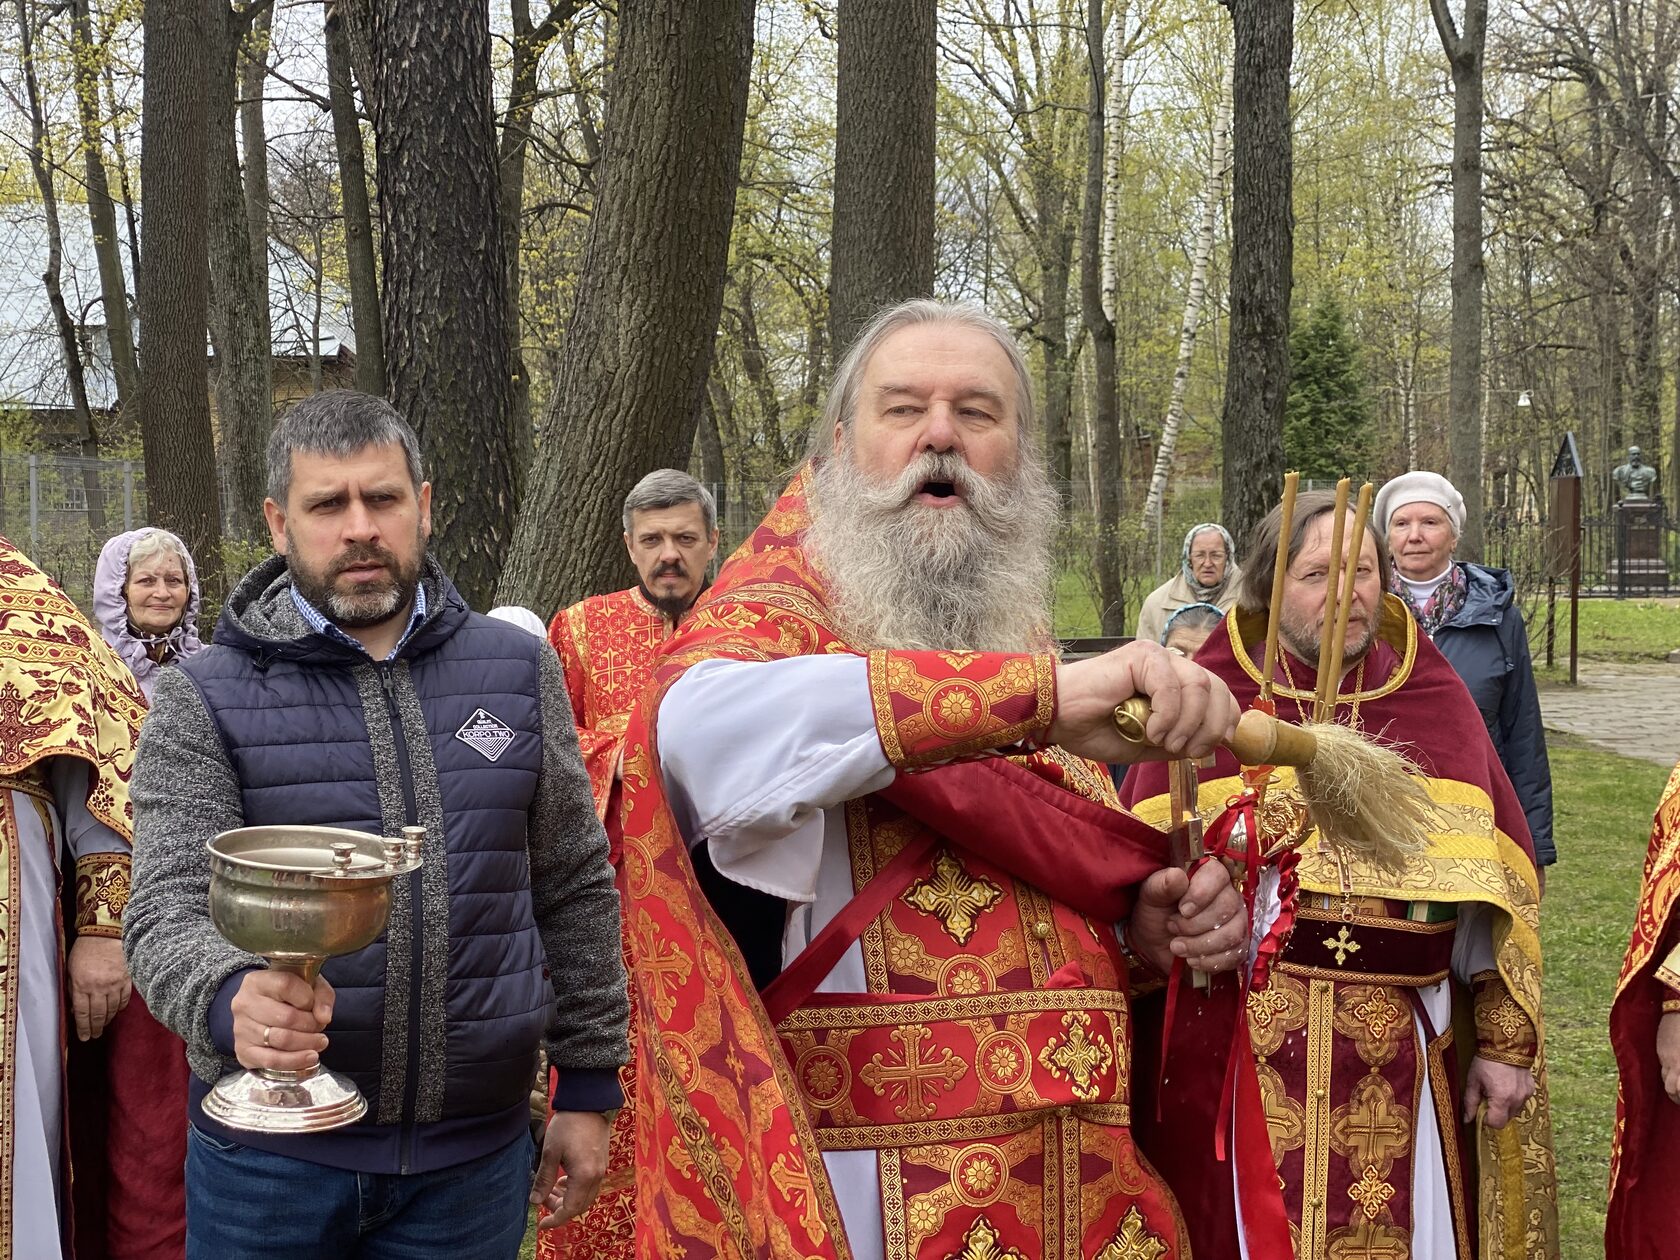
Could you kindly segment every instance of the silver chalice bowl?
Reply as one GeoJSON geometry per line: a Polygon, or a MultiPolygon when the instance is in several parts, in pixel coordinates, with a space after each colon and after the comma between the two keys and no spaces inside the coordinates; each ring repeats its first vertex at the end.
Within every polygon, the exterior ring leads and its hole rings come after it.
{"type": "MultiPolygon", "coordinates": [[[[211,872],[209,911],[217,931],[234,946],[265,957],[272,969],[289,971],[312,984],[326,958],[351,953],[373,943],[385,931],[389,917],[391,880],[419,868],[425,828],[405,827],[401,838],[385,838],[357,831],[318,826],[262,826],[225,831],[208,843],[211,872]]],[[[352,1123],[366,1112],[366,1101],[352,1082],[342,1075],[318,1066],[303,1071],[243,1070],[223,1076],[204,1098],[204,1113],[230,1128],[268,1132],[316,1132],[352,1123]]]]}

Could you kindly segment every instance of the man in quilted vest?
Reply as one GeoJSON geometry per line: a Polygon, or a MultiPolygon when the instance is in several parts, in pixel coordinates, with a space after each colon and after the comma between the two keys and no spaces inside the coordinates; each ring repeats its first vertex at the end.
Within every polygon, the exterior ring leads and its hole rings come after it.
{"type": "Polygon", "coordinates": [[[212,647],[162,675],[143,733],[133,789],[139,850],[124,938],[137,985],[160,1018],[186,1039],[193,1072],[187,1169],[189,1257],[391,1254],[499,1260],[517,1255],[530,1202],[563,1220],[585,1209],[599,1188],[627,1045],[618,899],[554,652],[522,629],[472,613],[427,551],[431,495],[411,429],[383,399],[339,390],[311,397],[278,419],[270,442],[267,517],[276,554],[244,577],[224,607],[212,647]],[[375,945],[329,961],[313,987],[224,942],[208,918],[206,841],[230,827],[317,823],[394,836],[406,824],[427,828],[422,868],[394,884],[389,930],[375,945]],[[369,1101],[364,1119],[328,1133],[274,1135],[225,1129],[201,1105],[215,1079],[238,1066],[299,1071],[318,1062],[349,1075],[369,1101]],[[527,1094],[544,1038],[559,1081],[534,1183],[527,1094]]]}

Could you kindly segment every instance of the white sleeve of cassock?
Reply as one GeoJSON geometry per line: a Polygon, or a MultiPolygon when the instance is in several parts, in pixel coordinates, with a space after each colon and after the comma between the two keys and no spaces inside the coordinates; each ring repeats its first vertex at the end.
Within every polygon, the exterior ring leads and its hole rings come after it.
{"type": "Polygon", "coordinates": [[[1497,969],[1492,936],[1492,909],[1481,902],[1468,901],[1459,903],[1451,967],[1454,975],[1466,984],[1476,975],[1482,972],[1497,969]]]}
{"type": "Polygon", "coordinates": [[[657,717],[657,744],[667,799],[690,846],[705,842],[719,872],[744,885],[798,903],[814,901],[824,832],[823,811],[888,786],[896,775],[879,742],[869,692],[867,659],[849,655],[795,657],[770,662],[704,661],[690,668],[665,696],[657,717]]]}

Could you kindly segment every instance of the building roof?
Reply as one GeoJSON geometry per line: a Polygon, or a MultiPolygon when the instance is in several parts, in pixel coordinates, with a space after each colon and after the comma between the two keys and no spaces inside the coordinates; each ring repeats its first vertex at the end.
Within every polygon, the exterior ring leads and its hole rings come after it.
{"type": "MultiPolygon", "coordinates": [[[[44,282],[48,251],[45,211],[39,202],[0,206],[0,404],[39,409],[70,409],[71,401],[59,340],[44,282]]],[[[306,358],[312,341],[321,359],[355,354],[348,295],[329,281],[320,292],[319,332],[316,336],[316,293],[312,269],[284,244],[269,241],[269,300],[273,354],[277,358],[306,358]]],[[[85,204],[61,203],[59,210],[63,240],[61,284],[67,308],[83,329],[83,362],[90,407],[106,410],[116,406],[116,387],[106,340],[92,230],[85,204]]],[[[131,314],[133,309],[134,276],[127,275],[131,314]]],[[[123,244],[124,268],[131,257],[123,244]]]]}

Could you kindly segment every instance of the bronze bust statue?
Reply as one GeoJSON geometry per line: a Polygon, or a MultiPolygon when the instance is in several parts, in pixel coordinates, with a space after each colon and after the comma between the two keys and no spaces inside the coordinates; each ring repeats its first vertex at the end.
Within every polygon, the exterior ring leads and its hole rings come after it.
{"type": "Polygon", "coordinates": [[[1642,454],[1639,447],[1631,445],[1628,449],[1628,460],[1613,471],[1613,481],[1620,490],[1623,501],[1641,501],[1650,499],[1657,480],[1657,469],[1642,462],[1642,454]]]}

